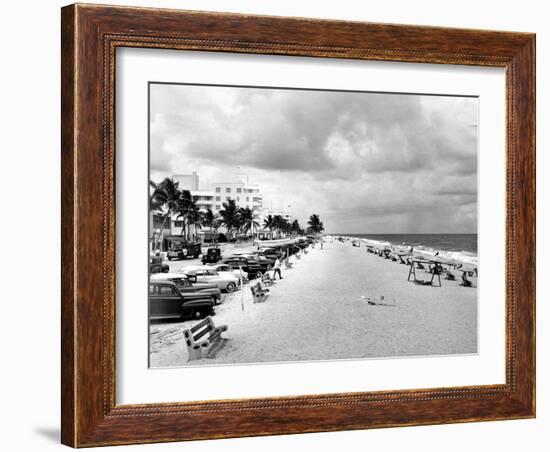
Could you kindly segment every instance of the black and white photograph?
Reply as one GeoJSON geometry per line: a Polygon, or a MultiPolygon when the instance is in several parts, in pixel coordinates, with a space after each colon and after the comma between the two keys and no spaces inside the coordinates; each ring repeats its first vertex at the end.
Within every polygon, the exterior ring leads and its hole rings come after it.
{"type": "Polygon", "coordinates": [[[478,351],[477,295],[478,275],[477,240],[477,193],[478,97],[260,87],[149,83],[149,352],[151,367],[228,364],[474,354],[478,351]]]}

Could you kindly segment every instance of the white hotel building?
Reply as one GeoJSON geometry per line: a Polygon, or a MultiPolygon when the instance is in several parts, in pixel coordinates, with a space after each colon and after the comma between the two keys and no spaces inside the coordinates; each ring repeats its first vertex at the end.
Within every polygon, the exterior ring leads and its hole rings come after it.
{"type": "MultiPolygon", "coordinates": [[[[229,199],[233,199],[238,207],[250,207],[258,219],[259,223],[263,222],[264,211],[263,202],[263,195],[260,190],[258,185],[249,184],[247,176],[236,176],[224,182],[214,182],[205,184],[202,188],[199,181],[199,176],[195,170],[192,174],[172,175],[173,180],[179,184],[178,188],[188,190],[195,199],[199,207],[204,211],[210,209],[216,215],[223,207],[223,203],[229,199]]],[[[181,233],[183,222],[174,217],[172,219],[172,234],[176,235],[181,233]]]]}

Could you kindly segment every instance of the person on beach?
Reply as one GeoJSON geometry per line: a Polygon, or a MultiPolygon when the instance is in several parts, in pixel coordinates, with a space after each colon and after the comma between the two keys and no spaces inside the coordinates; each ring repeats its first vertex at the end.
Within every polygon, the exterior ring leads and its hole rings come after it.
{"type": "Polygon", "coordinates": [[[280,280],[281,278],[282,280],[281,269],[281,261],[279,257],[277,257],[273,267],[273,279],[275,279],[275,276],[278,275],[280,280]]]}
{"type": "Polygon", "coordinates": [[[465,271],[463,271],[462,278],[462,285],[466,287],[471,287],[472,285],[471,281],[467,278],[467,272],[465,271]]]}

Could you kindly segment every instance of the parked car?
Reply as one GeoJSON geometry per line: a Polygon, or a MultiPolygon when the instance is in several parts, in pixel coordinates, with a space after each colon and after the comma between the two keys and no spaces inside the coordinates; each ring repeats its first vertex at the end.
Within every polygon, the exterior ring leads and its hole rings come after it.
{"type": "Polygon", "coordinates": [[[150,277],[150,281],[170,281],[175,283],[181,293],[196,293],[207,294],[211,296],[215,304],[219,304],[221,301],[221,291],[215,284],[207,283],[192,283],[185,274],[177,273],[158,273],[150,277]]]}
{"type": "Polygon", "coordinates": [[[280,258],[284,255],[280,248],[270,247],[262,247],[257,251],[261,254],[267,258],[271,259],[274,261],[278,258],[280,258]]]}
{"type": "Polygon", "coordinates": [[[221,259],[220,263],[226,264],[230,267],[235,270],[241,269],[247,273],[250,279],[261,276],[265,271],[263,267],[254,259],[250,259],[240,256],[232,256],[221,259]]]}
{"type": "Polygon", "coordinates": [[[173,318],[202,318],[210,315],[214,315],[214,303],[210,295],[197,292],[193,293],[182,293],[173,281],[150,281],[149,286],[149,320],[155,320],[173,318]]]}
{"type": "Polygon", "coordinates": [[[161,272],[165,273],[169,272],[169,266],[168,264],[164,264],[161,256],[150,256],[149,265],[149,270],[150,274],[161,273],[161,272]]]}
{"type": "Polygon", "coordinates": [[[244,282],[249,279],[248,275],[245,271],[238,268],[234,269],[226,264],[209,264],[208,266],[216,271],[222,276],[231,275],[237,277],[240,285],[242,280],[244,282]]]}
{"type": "Polygon", "coordinates": [[[204,254],[202,258],[202,262],[203,264],[216,263],[221,260],[221,249],[219,248],[208,248],[206,254],[204,254]]]}
{"type": "Polygon", "coordinates": [[[201,246],[200,242],[188,241],[182,238],[178,237],[169,236],[166,240],[169,245],[167,255],[168,260],[177,259],[185,259],[189,257],[194,258],[198,258],[201,253],[201,246]]]}
{"type": "Polygon", "coordinates": [[[256,252],[240,252],[239,254],[235,253],[235,255],[248,259],[248,261],[257,262],[262,268],[263,273],[271,268],[272,268],[275,262],[275,259],[271,259],[267,257],[262,253],[256,252]]]}
{"type": "Polygon", "coordinates": [[[191,266],[183,268],[183,271],[189,278],[192,283],[197,282],[199,283],[204,282],[216,285],[221,291],[232,292],[237,290],[239,281],[238,278],[232,275],[222,275],[208,266],[191,266]]]}

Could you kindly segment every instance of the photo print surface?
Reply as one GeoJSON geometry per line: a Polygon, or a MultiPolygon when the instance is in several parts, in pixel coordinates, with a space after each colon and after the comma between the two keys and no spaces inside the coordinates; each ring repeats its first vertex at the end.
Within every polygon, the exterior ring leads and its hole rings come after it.
{"type": "Polygon", "coordinates": [[[478,351],[477,290],[478,282],[477,227],[478,97],[460,96],[159,83],[149,83],[149,251],[149,367],[191,366],[472,354],[478,351]]]}

